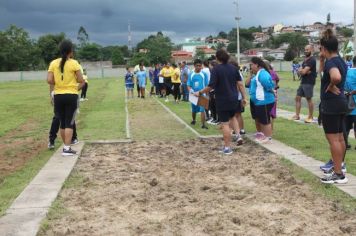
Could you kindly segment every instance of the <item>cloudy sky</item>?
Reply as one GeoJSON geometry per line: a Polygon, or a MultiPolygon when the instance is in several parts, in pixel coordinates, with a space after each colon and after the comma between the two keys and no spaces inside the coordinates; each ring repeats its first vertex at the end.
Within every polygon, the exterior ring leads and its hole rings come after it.
{"type": "MultiPolygon", "coordinates": [[[[65,32],[67,36],[75,40],[79,27],[84,26],[90,36],[90,41],[105,45],[127,44],[127,23],[131,21],[132,37],[134,45],[149,35],[161,31],[171,37],[174,42],[178,43],[189,37],[215,35],[221,30],[228,31],[237,24],[234,18],[236,14],[236,7],[233,3],[234,0],[218,0],[212,1],[202,0],[79,0],[0,0],[0,31],[4,30],[11,24],[24,28],[33,39],[43,34],[65,32]]],[[[239,0],[241,20],[241,27],[258,26],[258,25],[267,26],[277,23],[282,23],[286,25],[297,25],[308,24],[318,21],[326,22],[326,15],[331,12],[331,22],[353,23],[353,0],[239,0]]]]}

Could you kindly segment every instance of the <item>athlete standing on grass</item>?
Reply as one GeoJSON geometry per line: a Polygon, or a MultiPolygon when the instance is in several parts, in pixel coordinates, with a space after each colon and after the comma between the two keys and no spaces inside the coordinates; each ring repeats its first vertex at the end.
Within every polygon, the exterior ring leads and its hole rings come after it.
{"type": "Polygon", "coordinates": [[[345,127],[344,121],[347,110],[347,101],[344,92],[344,85],[346,80],[347,66],[343,59],[338,55],[338,40],[331,30],[329,29],[324,32],[322,37],[320,40],[320,65],[324,72],[321,82],[321,89],[320,93],[321,103],[320,110],[322,119],[322,123],[326,138],[329,144],[333,164],[333,168],[325,176],[321,181],[328,184],[337,183],[347,183],[348,180],[342,170],[342,165],[346,152],[346,147],[343,132],[345,127]]]}
{"type": "Polygon", "coordinates": [[[139,68],[141,70],[136,73],[137,81],[137,85],[139,86],[140,92],[140,96],[143,100],[145,97],[145,90],[147,82],[147,77],[146,70],[145,70],[143,65],[140,65],[139,68]]]}
{"type": "Polygon", "coordinates": [[[62,152],[62,156],[70,156],[76,154],[76,151],[71,149],[71,144],[73,133],[73,127],[76,113],[78,106],[78,98],[79,90],[84,86],[85,82],[81,72],[79,63],[73,59],[73,44],[68,40],[64,40],[60,45],[60,50],[61,58],[56,59],[51,62],[48,70],[47,81],[49,85],[54,85],[54,104],[56,115],[60,120],[60,132],[64,145],[62,152]]]}
{"type": "Polygon", "coordinates": [[[221,49],[216,52],[216,57],[219,63],[219,64],[214,67],[211,73],[211,79],[209,85],[195,93],[196,96],[199,96],[208,92],[214,89],[216,97],[216,107],[223,134],[224,142],[224,146],[221,152],[227,155],[232,154],[231,143],[231,132],[230,125],[232,126],[234,131],[239,135],[239,126],[235,115],[239,108],[238,99],[238,89],[240,89],[242,93],[243,101],[243,105],[246,105],[246,95],[244,91],[244,86],[241,81],[239,70],[234,66],[228,63],[229,59],[228,53],[225,50],[221,49]]]}

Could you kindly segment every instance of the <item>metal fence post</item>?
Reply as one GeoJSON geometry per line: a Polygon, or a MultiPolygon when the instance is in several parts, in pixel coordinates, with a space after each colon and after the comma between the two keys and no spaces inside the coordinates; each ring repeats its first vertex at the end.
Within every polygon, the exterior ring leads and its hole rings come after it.
{"type": "Polygon", "coordinates": [[[20,71],[20,81],[23,81],[24,80],[23,75],[23,71],[20,71]]]}
{"type": "Polygon", "coordinates": [[[105,69],[101,68],[101,77],[104,78],[104,70],[105,69]]]}

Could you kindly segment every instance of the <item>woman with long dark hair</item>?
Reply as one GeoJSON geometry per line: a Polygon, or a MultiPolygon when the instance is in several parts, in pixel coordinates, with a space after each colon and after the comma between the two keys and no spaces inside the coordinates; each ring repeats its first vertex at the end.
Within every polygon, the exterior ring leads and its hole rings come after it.
{"type": "Polygon", "coordinates": [[[73,133],[73,128],[78,102],[78,95],[79,91],[85,84],[81,71],[81,67],[77,61],[73,59],[73,44],[68,40],[63,40],[60,45],[60,50],[61,58],[56,59],[51,62],[48,70],[47,81],[49,85],[54,87],[54,108],[56,115],[60,120],[60,132],[64,145],[62,152],[62,156],[70,156],[76,154],[76,151],[71,149],[71,141],[73,133]]]}
{"type": "Polygon", "coordinates": [[[320,96],[321,100],[320,111],[322,119],[322,123],[326,138],[329,144],[332,158],[333,167],[329,173],[326,173],[325,177],[321,178],[321,182],[330,184],[335,183],[347,183],[348,180],[342,170],[342,163],[345,156],[346,148],[343,132],[344,128],[344,119],[347,112],[347,101],[344,92],[344,85],[346,80],[347,66],[343,59],[338,55],[338,40],[331,30],[329,29],[324,32],[322,37],[320,40],[320,53],[321,67],[323,70],[323,76],[321,80],[321,87],[320,96]]]}
{"type": "Polygon", "coordinates": [[[249,88],[250,96],[250,106],[252,118],[255,120],[256,130],[257,130],[256,137],[255,141],[262,143],[267,143],[271,141],[272,137],[272,133],[271,116],[270,114],[275,102],[274,87],[275,87],[270,74],[269,69],[265,63],[262,59],[254,56],[251,60],[251,70],[255,75],[246,80],[246,84],[249,88]]]}

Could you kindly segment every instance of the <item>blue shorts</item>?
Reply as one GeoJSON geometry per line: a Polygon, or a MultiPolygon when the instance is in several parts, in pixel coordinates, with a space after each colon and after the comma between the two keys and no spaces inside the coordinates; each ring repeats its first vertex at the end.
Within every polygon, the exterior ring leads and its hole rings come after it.
{"type": "Polygon", "coordinates": [[[191,104],[192,108],[192,113],[196,113],[205,112],[205,111],[204,107],[195,105],[193,104],[191,104]]]}
{"type": "Polygon", "coordinates": [[[126,84],[126,89],[133,89],[134,88],[134,84],[126,84]]]}
{"type": "Polygon", "coordinates": [[[139,87],[141,88],[145,88],[146,86],[146,80],[144,79],[141,80],[141,78],[138,82],[139,87]]]}

